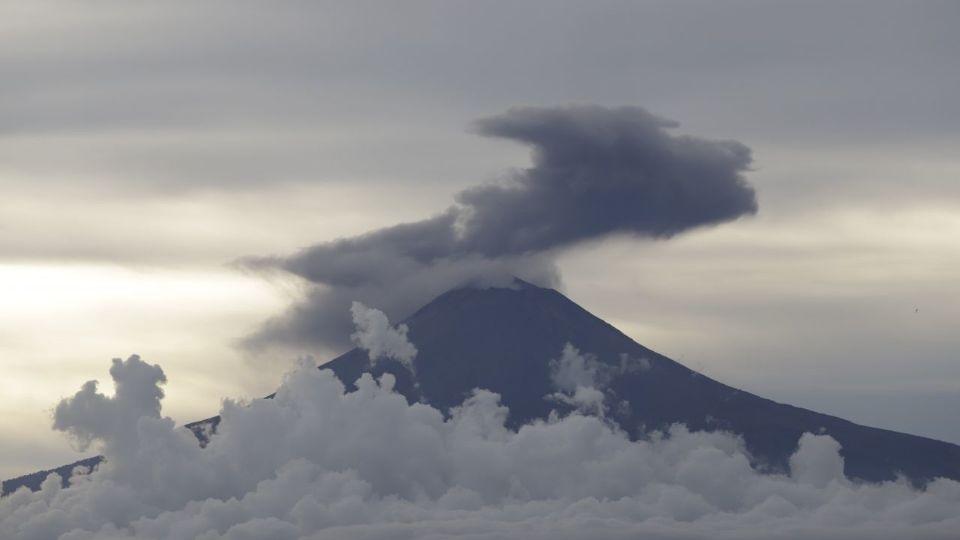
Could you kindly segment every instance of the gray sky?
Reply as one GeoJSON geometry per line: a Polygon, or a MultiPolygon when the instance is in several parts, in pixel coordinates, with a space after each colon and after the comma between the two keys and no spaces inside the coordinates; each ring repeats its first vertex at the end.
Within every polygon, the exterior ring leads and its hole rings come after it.
{"type": "Polygon", "coordinates": [[[301,287],[291,278],[266,279],[226,263],[243,256],[287,256],[299,248],[439,214],[466,188],[503,178],[531,164],[527,148],[509,140],[478,136],[472,123],[519,106],[637,106],[681,124],[672,133],[740,141],[753,151],[747,178],[756,190],[758,214],[661,242],[617,235],[565,250],[556,259],[565,293],[644,344],[735,387],[869,424],[960,442],[960,340],[955,325],[960,318],[960,140],[958,4],[954,2],[450,2],[263,2],[0,2],[0,359],[5,375],[0,384],[0,477],[71,460],[69,445],[49,431],[50,407],[86,379],[105,378],[105,359],[137,353],[164,366],[170,379],[165,410],[182,422],[208,416],[224,396],[256,396],[270,391],[297,354],[333,355],[321,346],[249,353],[235,344],[297,298],[301,287]]]}

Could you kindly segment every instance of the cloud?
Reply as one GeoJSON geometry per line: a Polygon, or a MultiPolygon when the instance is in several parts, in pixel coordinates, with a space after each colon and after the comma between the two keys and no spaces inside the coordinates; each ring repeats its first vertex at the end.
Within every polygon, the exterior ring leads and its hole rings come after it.
{"type": "Polygon", "coordinates": [[[305,364],[286,376],[274,399],[248,403],[224,402],[221,427],[203,450],[187,431],[156,415],[152,404],[160,394],[158,371],[132,357],[111,371],[117,390],[113,399],[91,392],[88,386],[64,402],[71,409],[86,401],[110,408],[125,403],[148,404],[107,424],[97,415],[75,415],[69,424],[80,433],[88,433],[104,450],[107,459],[95,472],[77,477],[64,489],[56,477],[49,477],[39,492],[19,491],[0,500],[0,537],[12,540],[42,539],[81,540],[103,539],[386,538],[721,538],[862,539],[951,538],[959,528],[960,482],[939,479],[920,492],[904,481],[860,485],[843,478],[839,444],[827,436],[805,434],[799,441],[789,475],[762,475],[753,470],[742,440],[723,432],[692,432],[679,425],[634,442],[599,417],[576,413],[511,429],[504,426],[508,412],[495,393],[479,389],[448,415],[421,403],[411,403],[393,391],[393,376],[362,375],[351,392],[329,371],[305,364]]]}
{"type": "Polygon", "coordinates": [[[409,371],[414,372],[413,360],[417,353],[417,349],[407,338],[408,327],[402,323],[395,328],[391,326],[387,317],[383,312],[366,306],[359,302],[353,302],[351,306],[351,313],[354,324],[357,329],[351,336],[352,341],[359,347],[367,352],[372,363],[387,358],[393,359],[399,362],[409,371]]]}
{"type": "MultiPolygon", "coordinates": [[[[621,375],[646,371],[651,367],[650,361],[643,357],[636,358],[621,353],[619,364],[615,365],[606,364],[597,360],[596,356],[588,353],[583,353],[572,344],[567,341],[559,357],[550,361],[550,382],[557,391],[548,395],[546,399],[566,404],[584,413],[604,417],[609,409],[609,404],[616,402],[617,396],[609,387],[610,383],[621,375]]],[[[629,402],[622,400],[618,402],[619,410],[629,410],[629,402]]]]}
{"type": "Polygon", "coordinates": [[[798,451],[790,458],[789,463],[792,476],[799,482],[808,483],[819,488],[824,488],[832,481],[843,476],[843,469],[844,463],[839,454],[841,448],[838,442],[830,437],[817,436],[806,432],[800,438],[798,451]]]}
{"type": "Polygon", "coordinates": [[[546,397],[572,406],[583,412],[603,416],[606,410],[604,403],[605,396],[602,388],[606,381],[600,382],[599,377],[606,365],[599,362],[592,355],[584,355],[570,343],[566,343],[560,357],[550,362],[550,374],[551,382],[558,391],[546,397]]]}
{"type": "MultiPolygon", "coordinates": [[[[254,350],[273,345],[348,347],[352,343],[343,337],[349,336],[353,329],[349,311],[353,301],[377,306],[392,320],[403,318],[432,298],[453,288],[466,285],[487,286],[511,286],[514,276],[552,287],[560,282],[552,260],[546,257],[532,257],[489,259],[474,256],[455,259],[445,259],[425,264],[394,253],[379,253],[375,251],[368,254],[379,258],[380,264],[348,263],[350,271],[344,271],[344,282],[337,280],[307,279],[308,287],[303,297],[288,308],[284,313],[265,322],[255,333],[244,339],[246,346],[254,350]]],[[[282,261],[248,261],[258,268],[270,268],[282,261]]],[[[331,249],[325,262],[336,258],[337,249],[331,249]]]]}
{"type": "Polygon", "coordinates": [[[667,238],[695,227],[725,222],[758,210],[754,192],[742,176],[751,161],[750,149],[736,141],[715,141],[669,134],[667,129],[677,127],[675,122],[661,119],[638,107],[603,108],[596,105],[560,108],[515,108],[502,115],[480,120],[476,127],[481,134],[514,140],[533,147],[533,166],[517,174],[510,184],[481,186],[464,191],[456,198],[467,210],[465,242],[475,250],[488,254],[539,252],[616,232],[630,233],[653,238],[667,238]]]}
{"type": "Polygon", "coordinates": [[[552,108],[517,108],[475,123],[478,134],[517,141],[532,147],[532,166],[508,176],[503,182],[469,188],[455,196],[456,205],[432,217],[310,247],[290,256],[247,258],[241,263],[254,268],[285,271],[305,279],[312,287],[303,301],[267,324],[247,343],[337,343],[348,323],[343,318],[349,297],[381,306],[391,318],[401,317],[452,286],[492,281],[508,284],[514,275],[545,285],[555,285],[558,280],[553,261],[557,251],[617,233],[661,240],[701,226],[714,225],[757,212],[755,193],[743,176],[752,159],[748,147],[733,141],[716,141],[669,133],[678,124],[659,118],[638,107],[573,106],[552,108]]]}
{"type": "Polygon", "coordinates": [[[160,418],[161,407],[160,402],[165,395],[159,385],[166,383],[166,377],[158,365],[148,365],[135,355],[124,361],[115,357],[109,372],[116,385],[115,397],[108,397],[98,391],[98,382],[92,380],[85,383],[80,391],[73,396],[60,402],[54,410],[54,429],[65,432],[76,442],[79,449],[86,450],[95,439],[109,445],[126,446],[136,439],[134,431],[118,431],[118,427],[134,427],[139,418],[160,418]]]}

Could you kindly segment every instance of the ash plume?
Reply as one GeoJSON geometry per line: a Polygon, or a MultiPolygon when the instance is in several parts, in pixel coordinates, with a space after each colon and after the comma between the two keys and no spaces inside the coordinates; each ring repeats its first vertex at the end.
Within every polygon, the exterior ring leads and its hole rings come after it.
{"type": "Polygon", "coordinates": [[[678,125],[637,107],[574,106],[550,108],[515,108],[475,123],[476,133],[515,141],[531,147],[532,165],[508,175],[500,182],[473,187],[458,194],[452,207],[428,218],[311,246],[289,256],[249,257],[241,262],[248,267],[286,272],[302,278],[310,286],[306,296],[284,314],[269,321],[246,342],[253,346],[277,343],[343,346],[351,322],[344,315],[353,300],[380,307],[392,319],[402,318],[434,296],[461,284],[508,284],[514,276],[546,286],[556,286],[560,279],[553,260],[559,251],[616,233],[663,240],[698,227],[720,224],[758,211],[754,191],[743,176],[752,160],[750,150],[742,143],[671,134],[678,125]]]}

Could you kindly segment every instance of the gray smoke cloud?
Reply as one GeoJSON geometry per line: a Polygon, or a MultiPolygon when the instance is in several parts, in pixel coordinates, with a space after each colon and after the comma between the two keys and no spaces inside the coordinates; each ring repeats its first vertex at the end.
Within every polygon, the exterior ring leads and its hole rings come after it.
{"type": "Polygon", "coordinates": [[[249,267],[285,271],[305,279],[312,286],[306,297],[282,316],[268,322],[248,343],[317,343],[341,345],[350,321],[343,316],[353,299],[379,306],[392,318],[404,317],[434,296],[452,287],[472,283],[509,284],[513,275],[546,286],[558,285],[559,277],[553,261],[558,250],[617,233],[662,240],[697,227],[717,224],[757,212],[755,193],[743,176],[751,161],[750,149],[736,141],[717,141],[669,133],[677,124],[636,107],[573,106],[556,108],[513,108],[505,113],[476,122],[478,134],[518,141],[532,148],[532,166],[509,175],[502,182],[470,188],[456,195],[455,205],[433,217],[309,247],[291,256],[249,258],[242,262],[249,267]]]}
{"type": "Polygon", "coordinates": [[[568,341],[565,346],[559,358],[550,361],[550,371],[551,383],[557,391],[546,398],[570,405],[585,413],[590,413],[603,417],[606,412],[604,387],[608,381],[606,365],[601,363],[591,355],[584,355],[568,341]]]}
{"type": "MultiPolygon", "coordinates": [[[[18,540],[169,539],[173,540],[469,538],[726,539],[948,539],[960,529],[960,483],[938,478],[921,491],[904,481],[860,485],[845,479],[839,445],[828,436],[803,434],[790,461],[790,474],[762,475],[753,470],[742,439],[722,432],[692,432],[679,425],[634,441],[599,417],[578,412],[511,430],[504,425],[508,412],[495,393],[479,389],[448,415],[422,403],[411,404],[393,390],[394,377],[362,375],[351,392],[330,372],[306,363],[286,376],[274,399],[248,403],[224,402],[220,427],[203,450],[189,432],[155,413],[152,405],[161,394],[162,371],[133,357],[110,370],[117,392],[110,398],[86,386],[58,407],[56,421],[104,451],[106,459],[96,471],[73,477],[68,488],[52,475],[35,494],[24,488],[0,500],[0,538],[18,540]],[[109,416],[74,414],[86,404],[106,410],[122,408],[136,395],[137,413],[109,416]]],[[[566,354],[574,378],[557,380],[566,387],[598,380],[570,349],[566,354]]]]}
{"type": "Polygon", "coordinates": [[[533,166],[517,174],[508,185],[479,186],[461,193],[456,199],[467,209],[465,244],[471,249],[490,255],[538,252],[570,245],[618,231],[653,238],[667,238],[695,227],[728,221],[757,211],[755,195],[742,176],[751,161],[750,149],[740,143],[670,135],[667,130],[679,124],[657,117],[638,107],[603,108],[596,105],[564,108],[518,108],[476,123],[480,134],[510,139],[530,145],[533,150],[533,166]]]}

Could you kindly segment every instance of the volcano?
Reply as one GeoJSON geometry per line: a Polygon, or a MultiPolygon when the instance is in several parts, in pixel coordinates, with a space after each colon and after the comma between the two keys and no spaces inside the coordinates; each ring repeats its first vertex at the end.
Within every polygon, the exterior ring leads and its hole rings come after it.
{"type": "MultiPolygon", "coordinates": [[[[543,288],[518,280],[510,287],[458,288],[440,296],[403,321],[418,352],[413,362],[415,376],[398,362],[372,362],[364,350],[354,349],[320,366],[332,370],[348,385],[367,370],[377,376],[390,372],[396,377],[396,389],[411,401],[423,401],[443,411],[459,405],[476,387],[498,392],[510,412],[508,423],[514,427],[549,416],[559,403],[544,398],[556,390],[551,381],[551,365],[568,343],[613,369],[629,358],[638,361],[643,369],[625,370],[610,381],[606,393],[616,399],[616,409],[609,419],[635,439],[679,422],[694,430],[723,430],[742,436],[757,469],[770,472],[784,472],[803,432],[829,435],[841,443],[847,477],[872,482],[891,480],[901,474],[920,486],[938,476],[960,480],[960,446],[922,437],[859,425],[843,419],[772,401],[715,381],[641,345],[553,289],[543,288]]],[[[68,473],[74,466],[97,464],[96,456],[77,463],[3,482],[4,494],[24,485],[36,489],[49,472],[68,473]]],[[[219,422],[218,416],[186,425],[202,440],[219,422]]]]}

